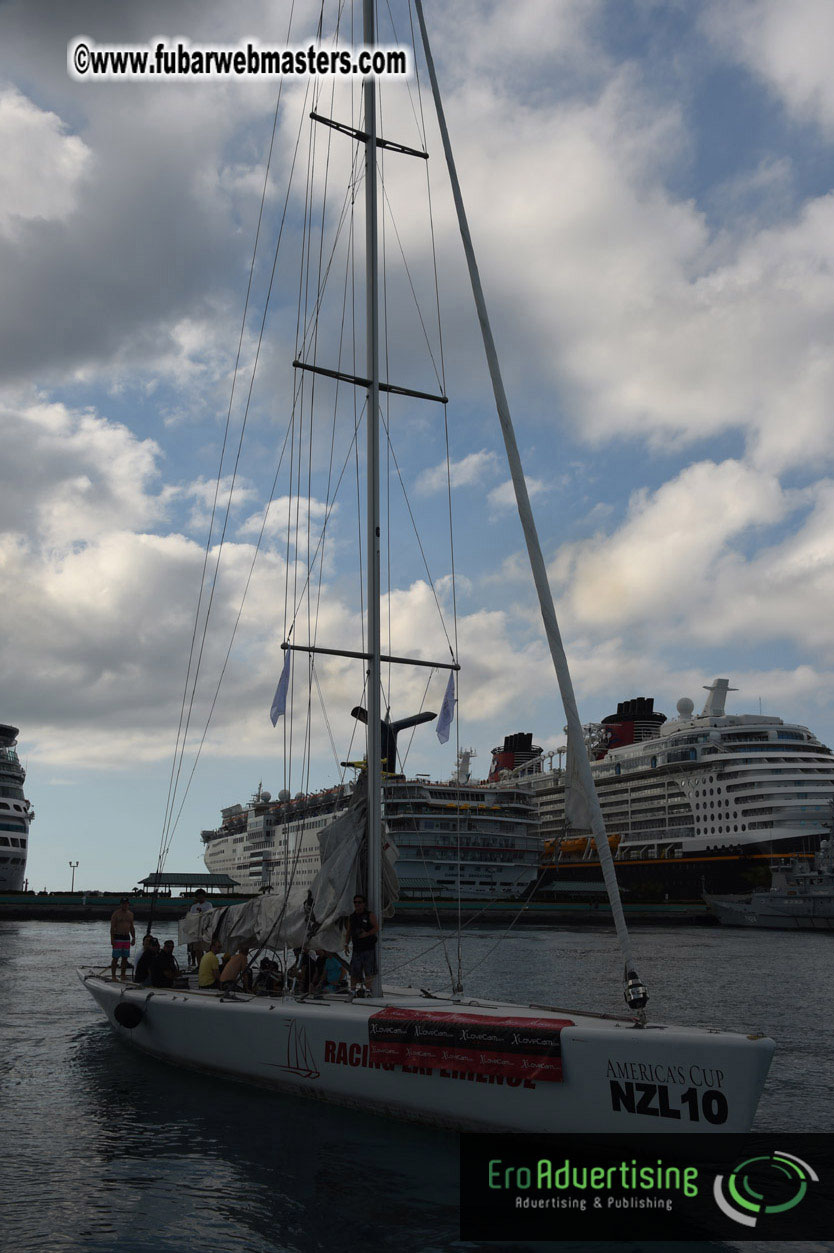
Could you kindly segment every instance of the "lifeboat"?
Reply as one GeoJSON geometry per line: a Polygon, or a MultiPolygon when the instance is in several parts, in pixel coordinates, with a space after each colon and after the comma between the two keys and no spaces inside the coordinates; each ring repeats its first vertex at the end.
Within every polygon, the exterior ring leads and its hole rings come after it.
{"type": "MultiPolygon", "coordinates": [[[[581,860],[588,856],[590,847],[590,859],[597,859],[597,852],[591,836],[581,837],[564,838],[560,840],[548,841],[545,845],[545,857],[550,860],[557,860],[561,857],[573,860],[581,860]]],[[[622,836],[618,833],[608,836],[608,843],[612,853],[616,853],[622,836]]]]}

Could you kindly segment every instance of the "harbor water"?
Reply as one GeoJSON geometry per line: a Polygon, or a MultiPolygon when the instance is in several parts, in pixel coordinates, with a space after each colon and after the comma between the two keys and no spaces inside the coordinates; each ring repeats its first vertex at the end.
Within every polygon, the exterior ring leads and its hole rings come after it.
{"type": "MultiPolygon", "coordinates": [[[[74,973],[77,965],[109,963],[108,928],[104,923],[0,922],[0,1110],[4,1140],[0,1176],[0,1249],[12,1251],[93,1250],[147,1253],[200,1249],[202,1253],[276,1253],[358,1249],[423,1251],[483,1247],[458,1239],[458,1137],[338,1109],[176,1069],[143,1056],[116,1039],[74,973]]],[[[777,1040],[777,1050],[756,1123],[758,1131],[832,1131],[834,1117],[834,936],[683,927],[639,929],[632,938],[640,972],[649,987],[655,1019],[769,1033],[777,1040]]],[[[620,953],[611,932],[560,929],[503,933],[489,929],[465,933],[461,950],[466,992],[471,995],[611,1012],[621,1009],[620,953]]],[[[436,932],[393,924],[387,931],[386,980],[445,990],[458,961],[456,938],[439,947],[436,932]]],[[[626,1242],[615,1246],[582,1244],[584,1250],[640,1247],[626,1242]]],[[[155,929],[160,938],[176,934],[173,923],[155,929]]],[[[831,1242],[812,1247],[834,1251],[834,1215],[831,1242]]]]}

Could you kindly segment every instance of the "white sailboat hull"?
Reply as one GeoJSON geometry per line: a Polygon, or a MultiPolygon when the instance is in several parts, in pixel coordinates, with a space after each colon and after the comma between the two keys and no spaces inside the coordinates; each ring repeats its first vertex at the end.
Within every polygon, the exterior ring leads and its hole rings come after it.
{"type": "Polygon", "coordinates": [[[156,989],[122,984],[96,972],[80,970],[79,975],[118,1035],[130,1044],[165,1061],[299,1095],[456,1130],[541,1132],[740,1132],[750,1129],[775,1045],[769,1039],[680,1027],[636,1027],[633,1021],[529,1007],[425,997],[407,990],[368,1000],[326,999],[322,1001],[249,997],[226,998],[214,992],[156,989]],[[479,1053],[475,1042],[463,1064],[459,1043],[449,1048],[429,1046],[431,1065],[382,1062],[369,1034],[399,1017],[426,1025],[428,1035],[440,1024],[464,1023],[463,1032],[481,1031],[511,1021],[523,1051],[525,1022],[533,1033],[553,1031],[561,1057],[544,1059],[552,1077],[543,1079],[539,1059],[516,1053],[506,1073],[495,1073],[494,1053],[479,1053]],[[115,1016],[118,1006],[121,1019],[135,1020],[135,1026],[122,1025],[115,1016]]]}

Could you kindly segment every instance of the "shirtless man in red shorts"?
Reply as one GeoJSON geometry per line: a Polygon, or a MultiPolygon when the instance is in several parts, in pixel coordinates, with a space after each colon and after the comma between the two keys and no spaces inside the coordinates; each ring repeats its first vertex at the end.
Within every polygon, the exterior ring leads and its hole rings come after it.
{"type": "Polygon", "coordinates": [[[111,917],[110,930],[112,951],[111,974],[112,979],[116,980],[116,969],[117,963],[121,958],[121,981],[125,981],[127,977],[126,970],[131,947],[135,942],[134,917],[130,907],[128,898],[122,898],[120,905],[111,917]]]}

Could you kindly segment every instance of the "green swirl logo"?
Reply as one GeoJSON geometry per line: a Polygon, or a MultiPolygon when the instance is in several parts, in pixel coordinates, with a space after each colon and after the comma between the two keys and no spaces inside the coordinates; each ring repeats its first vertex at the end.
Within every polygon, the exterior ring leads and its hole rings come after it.
{"type": "Polygon", "coordinates": [[[771,1154],[748,1159],[735,1167],[729,1175],[717,1175],[714,1182],[713,1193],[715,1201],[722,1212],[739,1224],[754,1228],[762,1215],[783,1213],[796,1207],[806,1195],[809,1182],[819,1182],[818,1176],[810,1166],[799,1157],[775,1149],[771,1154]]]}

